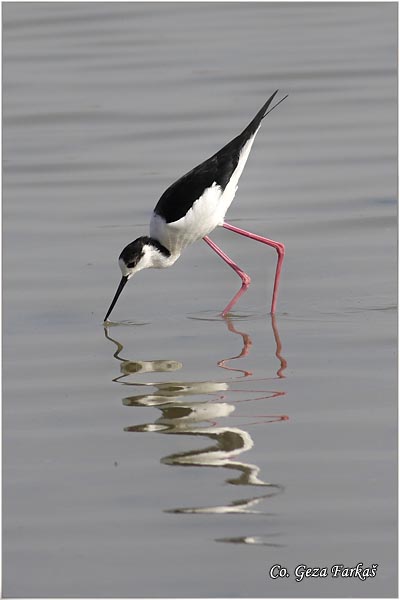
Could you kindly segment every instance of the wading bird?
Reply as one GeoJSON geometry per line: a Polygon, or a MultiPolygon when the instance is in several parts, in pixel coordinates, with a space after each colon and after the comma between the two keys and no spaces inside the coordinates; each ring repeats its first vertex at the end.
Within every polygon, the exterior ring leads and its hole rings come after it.
{"type": "Polygon", "coordinates": [[[150,223],[150,236],[140,237],[126,246],[119,256],[119,264],[122,274],[122,278],[105,318],[107,320],[128,280],[139,271],[146,268],[164,268],[174,264],[186,246],[202,238],[242,279],[242,287],[221,313],[226,315],[249,286],[251,278],[221,250],[208,236],[219,225],[231,231],[263,243],[275,248],[278,254],[271,308],[271,313],[275,313],[280,276],[285,249],[282,243],[252,233],[225,222],[225,215],[235,195],[240,177],[242,173],[263,118],[284,100],[287,95],[270,109],[269,108],[278,91],[277,89],[259,111],[251,122],[241,133],[212,156],[181,177],[164,192],[153,211],[150,223]]]}

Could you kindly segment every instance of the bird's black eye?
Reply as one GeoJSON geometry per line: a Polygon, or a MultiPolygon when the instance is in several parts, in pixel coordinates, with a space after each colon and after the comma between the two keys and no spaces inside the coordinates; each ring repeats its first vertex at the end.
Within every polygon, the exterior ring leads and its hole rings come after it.
{"type": "Polygon", "coordinates": [[[132,268],[136,266],[137,263],[135,262],[131,262],[127,264],[127,266],[128,268],[132,268]]]}

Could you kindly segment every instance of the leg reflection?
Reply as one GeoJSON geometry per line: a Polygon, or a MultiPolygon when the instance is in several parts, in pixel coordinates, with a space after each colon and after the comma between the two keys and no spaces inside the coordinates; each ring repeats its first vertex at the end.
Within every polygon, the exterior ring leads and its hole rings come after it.
{"type": "Polygon", "coordinates": [[[113,355],[120,363],[120,375],[113,380],[121,384],[136,387],[138,393],[123,399],[123,405],[131,407],[157,407],[161,414],[152,422],[124,427],[127,432],[163,433],[169,435],[182,435],[212,440],[211,446],[171,454],[162,458],[161,462],[166,465],[200,467],[217,467],[236,471],[237,476],[226,479],[227,483],[237,486],[254,486],[269,489],[263,494],[216,505],[168,509],[167,512],[191,513],[262,513],[258,505],[282,492],[284,486],[266,481],[260,475],[260,466],[239,460],[241,455],[253,448],[254,442],[246,427],[288,420],[287,415],[252,415],[250,420],[239,427],[220,421],[237,417],[246,422],[246,415],[234,415],[238,403],[258,401],[285,395],[282,390],[242,389],[241,382],[268,381],[284,378],[283,372],[287,365],[286,361],[282,356],[282,347],[275,317],[271,316],[271,321],[276,347],[275,354],[281,364],[275,376],[254,380],[250,370],[233,367],[227,363],[249,356],[253,344],[249,334],[239,330],[229,316],[223,319],[229,333],[233,333],[242,339],[242,348],[238,354],[218,361],[218,367],[231,373],[236,372],[243,374],[227,381],[186,381],[182,380],[142,381],[152,373],[170,373],[183,369],[183,363],[169,358],[162,360],[130,360],[122,357],[123,344],[109,335],[109,330],[105,327],[105,337],[117,347],[113,355]],[[233,399],[237,392],[246,395],[243,399],[233,399]]]}

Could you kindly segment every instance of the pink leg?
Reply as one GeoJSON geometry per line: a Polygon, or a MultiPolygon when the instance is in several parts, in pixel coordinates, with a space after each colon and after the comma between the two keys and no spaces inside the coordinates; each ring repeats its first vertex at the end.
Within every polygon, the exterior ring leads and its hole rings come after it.
{"type": "Polygon", "coordinates": [[[273,294],[271,308],[271,314],[275,314],[277,299],[281,271],[285,253],[285,248],[284,244],[275,241],[252,233],[227,223],[223,223],[223,227],[236,233],[263,243],[269,245],[277,250],[278,256],[276,271],[275,276],[273,294]]]}
{"type": "Polygon", "coordinates": [[[240,277],[242,281],[242,286],[241,288],[234,297],[225,308],[222,313],[223,317],[227,314],[249,287],[251,281],[250,277],[219,248],[208,236],[204,236],[203,240],[234,270],[240,277]]]}

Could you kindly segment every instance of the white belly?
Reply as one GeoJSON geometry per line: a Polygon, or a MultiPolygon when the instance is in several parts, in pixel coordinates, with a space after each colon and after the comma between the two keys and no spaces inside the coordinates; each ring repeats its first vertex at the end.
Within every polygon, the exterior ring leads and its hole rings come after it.
{"type": "Polygon", "coordinates": [[[213,184],[212,188],[208,188],[200,198],[192,206],[185,216],[178,220],[167,224],[162,217],[153,213],[150,225],[150,236],[157,239],[170,250],[171,254],[180,253],[188,245],[202,238],[207,235],[219,225],[222,224],[225,213],[221,205],[222,190],[217,184],[213,184]]]}
{"type": "Polygon", "coordinates": [[[164,219],[153,212],[150,224],[150,236],[160,241],[165,247],[169,249],[172,255],[179,254],[185,247],[209,234],[218,226],[222,225],[227,211],[234,198],[238,186],[238,182],[247,160],[258,128],[253,137],[249,139],[242,149],[237,166],[224,190],[216,183],[212,184],[193,204],[185,216],[178,220],[167,224],[164,219]]]}

